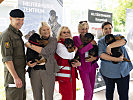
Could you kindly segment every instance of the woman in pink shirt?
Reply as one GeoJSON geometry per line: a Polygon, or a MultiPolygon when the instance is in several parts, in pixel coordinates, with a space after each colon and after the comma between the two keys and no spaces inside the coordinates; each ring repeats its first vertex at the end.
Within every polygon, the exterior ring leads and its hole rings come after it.
{"type": "MultiPolygon", "coordinates": [[[[84,100],[92,100],[94,87],[95,85],[95,80],[96,68],[98,68],[98,66],[97,62],[96,62],[91,65],[91,62],[98,59],[98,57],[93,57],[89,58],[89,59],[86,63],[85,58],[85,52],[86,52],[93,48],[93,44],[96,45],[96,43],[94,40],[90,43],[89,43],[85,46],[80,49],[78,49],[78,55],[80,56],[81,62],[81,66],[78,67],[80,76],[81,78],[84,90],[84,100]]],[[[78,26],[79,36],[74,36],[73,39],[76,47],[78,47],[83,44],[83,39],[84,35],[88,32],[89,26],[87,22],[88,21],[81,21],[78,26]]]]}

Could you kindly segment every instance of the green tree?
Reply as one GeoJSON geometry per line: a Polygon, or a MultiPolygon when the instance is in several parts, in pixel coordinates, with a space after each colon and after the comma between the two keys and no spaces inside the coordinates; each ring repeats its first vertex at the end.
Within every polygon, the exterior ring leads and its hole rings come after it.
{"type": "Polygon", "coordinates": [[[133,9],[133,0],[108,0],[108,2],[104,0],[99,0],[97,3],[98,7],[97,6],[97,10],[105,11],[114,13],[113,14],[114,31],[117,32],[121,32],[121,26],[125,27],[126,15],[126,8],[131,9],[133,9]],[[104,1],[104,6],[103,4],[104,1]]]}
{"type": "MultiPolygon", "coordinates": [[[[117,6],[115,10],[114,8],[113,11],[114,16],[113,17],[114,25],[118,27],[115,28],[119,27],[118,28],[122,25],[125,27],[126,15],[126,8],[133,9],[133,0],[118,0],[119,4],[118,8],[117,6]]],[[[117,30],[120,31],[119,29],[114,30],[117,31],[117,30]]],[[[124,28],[124,30],[125,30],[125,29],[124,28]]]]}

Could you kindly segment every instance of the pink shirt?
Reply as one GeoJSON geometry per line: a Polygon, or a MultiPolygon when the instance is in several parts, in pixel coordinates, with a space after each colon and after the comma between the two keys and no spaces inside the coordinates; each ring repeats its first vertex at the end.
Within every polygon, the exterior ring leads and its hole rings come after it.
{"type": "MultiPolygon", "coordinates": [[[[78,50],[78,55],[80,56],[81,62],[81,66],[78,67],[79,70],[82,71],[86,72],[91,71],[91,67],[95,67],[96,68],[98,68],[98,65],[96,61],[93,65],[92,63],[92,66],[91,66],[91,62],[85,62],[85,52],[86,52],[93,48],[92,44],[90,43],[87,44],[87,45],[82,48],[78,50]]],[[[79,47],[82,43],[80,37],[81,36],[74,36],[73,39],[76,47],[79,47]]]]}

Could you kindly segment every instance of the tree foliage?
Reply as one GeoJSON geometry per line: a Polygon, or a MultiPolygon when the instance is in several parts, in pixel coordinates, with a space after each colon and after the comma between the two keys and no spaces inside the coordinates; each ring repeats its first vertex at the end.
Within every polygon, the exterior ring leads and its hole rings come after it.
{"type": "Polygon", "coordinates": [[[121,31],[121,26],[123,26],[125,31],[125,26],[126,16],[126,8],[131,9],[133,9],[133,0],[118,0],[119,5],[117,5],[119,6],[114,9],[113,10],[113,18],[114,24],[116,27],[115,26],[115,31],[119,31],[117,32],[121,31]]]}
{"type": "Polygon", "coordinates": [[[133,0],[119,0],[119,5],[116,9],[116,14],[117,12],[116,17],[117,15],[119,19],[117,20],[119,20],[118,23],[119,24],[121,25],[122,24],[125,26],[126,12],[126,8],[128,8],[133,9],[133,0]]]}
{"type": "Polygon", "coordinates": [[[104,0],[99,0],[98,5],[102,5],[104,6],[99,6],[98,6],[97,10],[99,10],[111,12],[113,13],[113,17],[114,29],[115,27],[114,31],[119,32],[121,31],[121,26],[125,27],[126,15],[126,8],[131,9],[133,9],[133,0],[108,0],[108,2],[104,0]],[[113,6],[116,5],[117,2],[118,4],[117,6],[113,6]],[[103,5],[103,1],[104,3],[104,5],[103,5]],[[105,6],[105,5],[109,5],[107,6],[105,6]]]}

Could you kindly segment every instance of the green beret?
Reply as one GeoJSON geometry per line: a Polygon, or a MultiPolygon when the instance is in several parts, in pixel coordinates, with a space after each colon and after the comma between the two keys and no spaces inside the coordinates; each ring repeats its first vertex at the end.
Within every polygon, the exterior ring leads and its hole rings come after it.
{"type": "Polygon", "coordinates": [[[24,12],[22,10],[18,9],[15,9],[11,10],[12,11],[8,14],[12,17],[17,18],[24,18],[24,12]]]}

